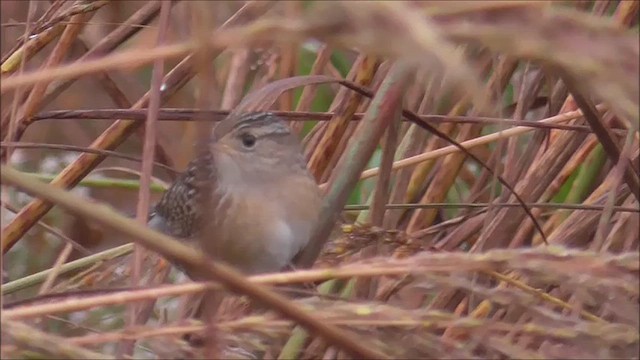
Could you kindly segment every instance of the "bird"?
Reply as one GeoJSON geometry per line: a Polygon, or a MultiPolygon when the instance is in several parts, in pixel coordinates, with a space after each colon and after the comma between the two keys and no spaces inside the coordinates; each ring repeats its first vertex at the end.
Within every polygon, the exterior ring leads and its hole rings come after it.
{"type": "MultiPolygon", "coordinates": [[[[320,189],[307,168],[299,141],[282,119],[268,111],[258,113],[232,114],[218,124],[205,144],[201,144],[195,157],[150,210],[147,222],[148,227],[196,247],[215,260],[225,262],[246,275],[252,275],[280,271],[291,264],[295,256],[303,250],[309,241],[319,216],[323,199],[320,189]]],[[[208,291],[204,296],[206,301],[197,306],[194,317],[210,316],[220,302],[220,295],[208,291]]],[[[193,280],[204,280],[182,264],[173,263],[193,280]]]]}
{"type": "MultiPolygon", "coordinates": [[[[245,275],[253,275],[280,271],[290,265],[295,257],[303,250],[309,241],[320,213],[322,202],[322,194],[314,178],[308,170],[299,140],[281,118],[268,111],[242,114],[231,114],[215,127],[207,143],[199,147],[198,153],[183,172],[162,196],[149,213],[148,227],[194,245],[213,259],[230,265],[245,275]]],[[[187,276],[198,281],[198,275],[186,269],[187,276]]]]}

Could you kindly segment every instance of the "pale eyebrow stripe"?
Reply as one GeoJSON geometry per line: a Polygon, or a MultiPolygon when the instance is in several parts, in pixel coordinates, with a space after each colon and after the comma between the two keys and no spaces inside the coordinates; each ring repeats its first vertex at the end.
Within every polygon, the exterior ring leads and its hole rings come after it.
{"type": "MultiPolygon", "coordinates": [[[[271,125],[271,128],[268,134],[280,135],[291,134],[289,127],[282,122],[277,119],[279,118],[272,118],[264,117],[266,118],[257,119],[253,118],[244,120],[235,125],[232,131],[240,131],[247,128],[260,128],[261,125],[271,125]]],[[[265,135],[265,132],[260,132],[254,135],[261,136],[265,135]]]]}
{"type": "Polygon", "coordinates": [[[237,122],[233,125],[231,129],[238,129],[249,124],[253,124],[263,122],[275,121],[273,118],[278,119],[271,113],[250,113],[240,117],[237,122]]]}

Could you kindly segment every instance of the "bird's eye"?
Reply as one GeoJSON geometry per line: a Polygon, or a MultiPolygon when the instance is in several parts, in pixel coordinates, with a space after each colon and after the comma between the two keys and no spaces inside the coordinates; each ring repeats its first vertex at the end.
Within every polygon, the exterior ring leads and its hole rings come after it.
{"type": "Polygon", "coordinates": [[[242,143],[245,148],[249,149],[254,147],[256,143],[256,138],[255,136],[248,133],[245,133],[241,135],[241,139],[242,143]]]}

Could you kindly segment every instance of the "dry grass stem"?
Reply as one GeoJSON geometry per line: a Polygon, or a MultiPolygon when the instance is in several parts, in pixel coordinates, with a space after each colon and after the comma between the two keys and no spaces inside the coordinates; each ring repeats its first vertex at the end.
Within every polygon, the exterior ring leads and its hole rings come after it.
{"type": "Polygon", "coordinates": [[[241,2],[137,1],[10,1],[0,2],[1,184],[2,358],[154,358],[306,359],[411,358],[538,359],[637,358],[640,351],[640,83],[640,4],[636,1],[525,2],[521,1],[241,2]],[[166,189],[210,141],[213,128],[229,115],[266,110],[284,119],[301,142],[304,159],[325,197],[309,246],[282,272],[245,276],[180,240],[146,229],[148,213],[166,189]],[[198,270],[204,280],[193,283],[175,264],[198,270]],[[206,316],[193,316],[202,298],[206,316]]]}

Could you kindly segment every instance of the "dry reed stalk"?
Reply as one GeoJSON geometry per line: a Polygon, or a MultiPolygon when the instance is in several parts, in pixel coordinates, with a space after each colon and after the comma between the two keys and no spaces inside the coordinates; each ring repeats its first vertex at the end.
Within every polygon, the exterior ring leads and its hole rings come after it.
{"type": "MultiPolygon", "coordinates": [[[[215,328],[216,356],[239,358],[349,358],[343,348],[401,358],[584,358],[594,353],[603,358],[633,358],[640,347],[638,307],[638,201],[635,195],[638,169],[638,5],[633,2],[596,1],[572,4],[505,2],[276,4],[250,3],[211,37],[212,24],[225,22],[238,8],[238,4],[213,3],[219,18],[200,24],[179,18],[166,30],[199,33],[199,39],[145,50],[145,30],[164,3],[151,1],[134,8],[107,38],[94,45],[82,36],[91,29],[86,23],[64,23],[71,17],[87,16],[91,8],[55,1],[35,17],[36,39],[18,39],[3,56],[3,95],[20,85],[30,91],[12,100],[24,104],[17,119],[30,125],[25,138],[1,143],[2,149],[42,149],[85,152],[52,181],[56,186],[73,187],[106,157],[145,162],[145,171],[132,173],[147,180],[151,177],[149,140],[142,157],[129,147],[112,151],[130,134],[141,130],[151,94],[175,109],[155,107],[154,120],[176,121],[176,129],[187,128],[178,147],[165,142],[155,148],[180,165],[191,157],[189,151],[173,152],[207,134],[209,127],[233,110],[272,110],[290,121],[297,134],[312,127],[304,142],[311,169],[327,194],[327,209],[305,264],[314,268],[248,278],[227,276],[225,282],[273,305],[258,309],[233,296],[219,314],[215,328]],[[43,119],[76,119],[87,127],[103,126],[97,119],[119,120],[89,146],[28,138],[42,126],[56,124],[43,119]],[[120,78],[128,64],[132,85],[150,88],[137,69],[197,50],[207,56],[188,55],[164,78],[165,92],[156,83],[138,103],[131,106],[120,78]],[[82,64],[54,66],[47,73],[15,74],[14,59],[23,58],[29,66],[46,57],[58,64],[78,35],[82,64]],[[95,74],[99,91],[93,98],[115,103],[119,110],[88,102],[83,111],[64,99],[82,92],[87,84],[68,85],[80,74],[95,74]],[[512,183],[549,238],[550,247],[528,248],[541,242],[532,221],[493,173],[512,183]],[[349,219],[376,225],[344,226],[342,235],[325,242],[332,216],[343,208],[349,196],[354,206],[347,207],[349,219]],[[264,286],[305,284],[302,291],[312,297],[277,298],[264,286]],[[424,122],[456,140],[492,170],[466,161],[470,155],[425,130],[424,122]],[[318,328],[324,337],[297,326],[296,320],[318,328]],[[63,33],[64,40],[49,48],[42,45],[63,33]],[[198,73],[207,80],[192,86],[187,82],[198,73]],[[296,95],[289,89],[304,87],[295,109],[296,95]],[[107,55],[122,46],[130,47],[120,54],[107,55]],[[65,110],[43,111],[44,105],[65,110]],[[403,123],[395,117],[402,109],[403,123]]],[[[65,355],[191,357],[211,355],[212,348],[198,349],[181,343],[182,333],[211,331],[207,324],[187,322],[175,307],[176,303],[220,287],[220,283],[166,285],[180,280],[169,274],[170,265],[154,252],[131,263],[131,246],[63,264],[79,231],[62,246],[42,254],[51,270],[26,277],[42,240],[38,234],[24,235],[52,206],[46,199],[29,202],[3,229],[3,265],[9,264],[10,282],[3,284],[3,301],[19,299],[3,310],[3,334],[14,339],[0,348],[6,357],[65,355]],[[34,349],[23,342],[24,322],[43,322],[37,339],[70,345],[34,349]],[[124,310],[145,304],[145,311],[123,328],[124,310]],[[134,283],[146,288],[126,288],[137,269],[146,269],[134,283]],[[40,284],[43,296],[31,300],[33,284],[40,284]]],[[[178,248],[109,212],[113,227],[137,234],[146,246],[176,254],[178,248]]],[[[72,195],[53,191],[56,202],[94,214],[96,210],[72,195]]],[[[15,192],[6,185],[41,186],[3,168],[3,183],[12,197],[15,192]]],[[[116,3],[97,1],[87,5],[101,7],[89,24],[94,27],[116,3]]],[[[172,2],[171,14],[185,12],[187,2],[172,2]]],[[[192,253],[187,258],[217,273],[192,253]]],[[[47,226],[66,239],[57,222],[47,226]]],[[[3,112],[3,130],[9,125],[10,112],[3,112]]],[[[147,201],[139,201],[139,213],[145,213],[147,201]]]]}

